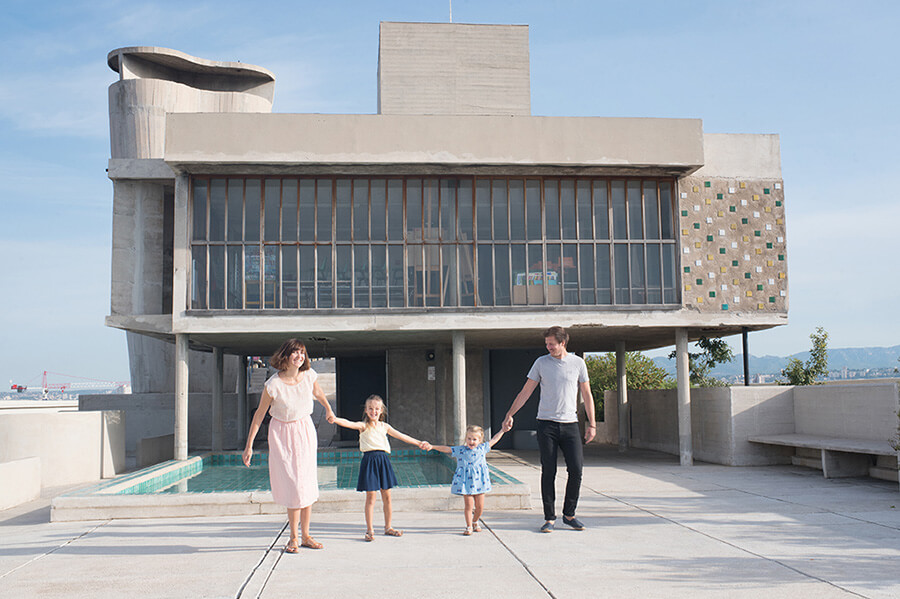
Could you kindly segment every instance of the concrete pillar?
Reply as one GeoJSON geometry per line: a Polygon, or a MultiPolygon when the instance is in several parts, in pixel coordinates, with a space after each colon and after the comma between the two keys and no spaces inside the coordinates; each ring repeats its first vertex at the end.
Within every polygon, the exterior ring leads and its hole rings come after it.
{"type": "Polygon", "coordinates": [[[173,324],[178,331],[178,320],[189,307],[188,294],[188,281],[190,266],[190,243],[188,225],[190,221],[189,200],[190,183],[189,176],[183,173],[177,173],[175,180],[173,239],[173,281],[172,304],[173,324]]]}
{"type": "Polygon", "coordinates": [[[680,462],[683,467],[692,465],[692,440],[689,369],[688,342],[688,333],[686,329],[680,328],[676,330],[676,360],[677,382],[677,406],[680,462]]]}
{"type": "Polygon", "coordinates": [[[461,331],[453,331],[452,338],[453,367],[452,371],[453,385],[453,403],[454,411],[452,444],[461,443],[464,439],[464,433],[466,426],[466,403],[465,354],[465,334],[461,331]]]}
{"type": "Polygon", "coordinates": [[[240,356],[240,361],[238,373],[238,395],[237,402],[238,406],[237,421],[237,448],[241,449],[244,445],[248,431],[248,356],[240,356]]]}
{"type": "Polygon", "coordinates": [[[214,370],[212,378],[211,417],[212,415],[211,432],[211,442],[213,451],[223,451],[223,406],[224,402],[223,395],[224,362],[222,348],[213,347],[213,366],[214,370]]]}
{"type": "Polygon", "coordinates": [[[630,432],[627,393],[626,354],[625,341],[616,341],[617,394],[618,420],[618,446],[620,452],[624,452],[628,449],[630,442],[630,432]]]}
{"type": "Polygon", "coordinates": [[[175,339],[175,394],[174,459],[179,460],[185,460],[188,456],[188,404],[189,370],[188,356],[189,350],[189,339],[187,334],[176,334],[175,339]]]}

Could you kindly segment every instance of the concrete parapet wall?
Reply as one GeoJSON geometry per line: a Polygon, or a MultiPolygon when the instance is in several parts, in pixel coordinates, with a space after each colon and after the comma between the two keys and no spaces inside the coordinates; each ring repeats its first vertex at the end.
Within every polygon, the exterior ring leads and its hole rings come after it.
{"type": "MultiPolygon", "coordinates": [[[[82,412],[114,409],[125,413],[125,430],[124,451],[130,456],[136,456],[138,440],[146,438],[173,434],[175,418],[175,400],[174,393],[140,393],[124,395],[80,395],[79,408],[82,412]]],[[[207,449],[211,448],[212,426],[211,393],[189,393],[188,445],[190,450],[207,449]]],[[[244,431],[237,431],[237,417],[238,395],[234,393],[225,393],[223,399],[223,443],[225,449],[239,449],[239,438],[243,438],[244,431]]]]}
{"type": "Polygon", "coordinates": [[[837,385],[818,385],[793,388],[795,431],[789,431],[802,434],[885,441],[897,436],[897,413],[900,408],[897,382],[879,384],[837,385]]]}
{"type": "Polygon", "coordinates": [[[90,413],[71,411],[46,412],[38,411],[2,413],[0,417],[0,463],[35,457],[40,459],[41,487],[49,487],[81,483],[114,476],[125,469],[125,414],[114,409],[90,413]]]}
{"type": "Polygon", "coordinates": [[[37,457],[29,457],[0,463],[0,511],[35,499],[39,498],[41,490],[41,459],[37,457]]]}

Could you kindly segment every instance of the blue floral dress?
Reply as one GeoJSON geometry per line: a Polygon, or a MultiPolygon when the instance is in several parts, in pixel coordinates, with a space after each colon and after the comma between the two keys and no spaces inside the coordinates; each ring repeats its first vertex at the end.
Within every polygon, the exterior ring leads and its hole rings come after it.
{"type": "Polygon", "coordinates": [[[452,494],[463,495],[475,495],[490,492],[492,488],[488,465],[486,461],[486,455],[490,450],[490,445],[487,441],[471,449],[465,446],[452,446],[451,455],[457,459],[457,468],[453,477],[450,490],[452,494]]]}

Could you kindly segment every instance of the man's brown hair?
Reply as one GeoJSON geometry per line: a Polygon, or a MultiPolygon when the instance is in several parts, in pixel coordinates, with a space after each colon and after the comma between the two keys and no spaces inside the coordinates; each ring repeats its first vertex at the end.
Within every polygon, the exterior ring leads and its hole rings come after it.
{"type": "Polygon", "coordinates": [[[563,345],[567,345],[569,338],[567,331],[561,326],[553,326],[546,330],[543,335],[544,339],[551,337],[553,337],[558,343],[563,345]]]}

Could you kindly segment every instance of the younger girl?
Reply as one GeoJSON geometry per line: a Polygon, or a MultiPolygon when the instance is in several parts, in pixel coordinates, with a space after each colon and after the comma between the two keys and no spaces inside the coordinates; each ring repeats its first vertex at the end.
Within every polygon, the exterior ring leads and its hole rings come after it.
{"type": "Polygon", "coordinates": [[[365,400],[364,421],[356,422],[330,415],[328,422],[359,431],[359,446],[363,455],[359,470],[357,490],[366,492],[365,513],[367,531],[364,537],[366,541],[374,541],[374,529],[373,525],[374,507],[377,491],[381,492],[384,516],[384,535],[398,537],[402,536],[402,532],[391,527],[392,510],[390,489],[398,484],[389,458],[390,448],[388,435],[424,449],[426,444],[400,432],[384,421],[386,417],[384,403],[379,395],[371,395],[365,400]]]}
{"type": "Polygon", "coordinates": [[[451,493],[464,496],[464,514],[466,525],[463,534],[467,536],[481,531],[479,520],[483,512],[484,494],[492,490],[486,455],[508,429],[501,429],[488,442],[484,442],[484,432],[481,426],[469,425],[466,430],[465,446],[453,446],[431,445],[431,449],[453,455],[457,460],[457,468],[451,483],[451,493]]]}

